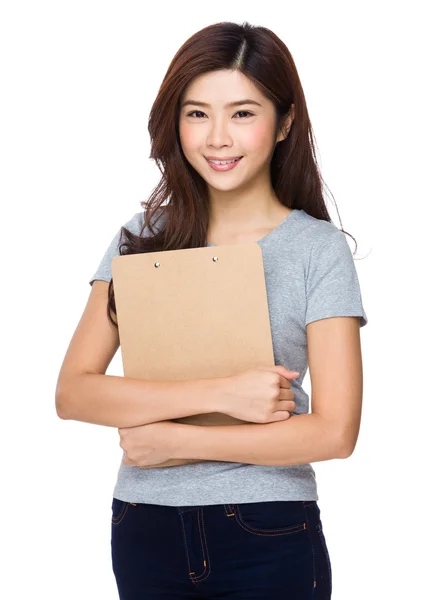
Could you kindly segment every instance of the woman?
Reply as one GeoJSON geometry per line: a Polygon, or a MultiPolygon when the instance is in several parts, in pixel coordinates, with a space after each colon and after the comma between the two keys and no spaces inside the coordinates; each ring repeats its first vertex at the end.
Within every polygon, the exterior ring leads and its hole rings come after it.
{"type": "Polygon", "coordinates": [[[120,466],[112,504],[112,563],[120,597],[124,600],[164,598],[330,599],[332,585],[330,560],[323,532],[313,462],[347,457],[353,452],[359,431],[362,396],[360,328],[367,323],[354,261],[344,233],[332,223],[322,193],[323,182],[317,167],[311,125],[295,64],[285,44],[269,29],[244,24],[220,23],[202,29],[185,42],[172,60],[150,113],[151,156],[162,170],[162,179],[143,208],[117,232],[92,279],[89,301],[73,337],[59,375],[56,402],[59,417],[117,427],[125,455],[120,466]],[[154,382],[104,375],[119,345],[111,267],[112,259],[119,254],[258,242],[262,250],[276,367],[256,369],[226,378],[179,382],[154,382]],[[205,427],[176,423],[171,419],[203,412],[226,412],[249,422],[238,426],[205,427]],[[164,462],[170,458],[195,458],[204,462],[168,467],[140,468],[164,462]],[[309,366],[312,384],[312,411],[309,415],[309,398],[301,385],[309,366]]]}

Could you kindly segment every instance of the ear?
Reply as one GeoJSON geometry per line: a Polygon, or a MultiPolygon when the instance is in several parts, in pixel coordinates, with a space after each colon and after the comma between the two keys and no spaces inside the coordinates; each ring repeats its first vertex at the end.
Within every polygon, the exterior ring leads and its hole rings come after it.
{"type": "Polygon", "coordinates": [[[295,105],[292,103],[289,111],[284,119],[276,140],[277,143],[284,140],[288,135],[294,119],[295,115],[295,105]]]}

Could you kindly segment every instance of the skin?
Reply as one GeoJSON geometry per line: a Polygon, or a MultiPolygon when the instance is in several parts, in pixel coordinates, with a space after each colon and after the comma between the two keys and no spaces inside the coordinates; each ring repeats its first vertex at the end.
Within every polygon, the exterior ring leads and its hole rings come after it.
{"type": "MultiPolygon", "coordinates": [[[[270,181],[270,164],[276,144],[286,138],[284,134],[275,132],[275,111],[273,103],[264,96],[251,81],[240,72],[224,70],[205,74],[193,80],[186,89],[181,101],[181,107],[188,99],[208,103],[212,108],[191,104],[181,108],[179,122],[179,129],[182,148],[186,159],[207,183],[210,208],[210,220],[207,238],[211,243],[218,243],[256,241],[278,225],[290,211],[276,197],[270,181]],[[238,166],[227,172],[219,172],[211,169],[204,156],[234,157],[243,156],[238,166]],[[249,98],[260,105],[254,105],[249,103],[227,108],[226,103],[249,98]]],[[[284,125],[288,134],[293,121],[294,105],[284,125]]]]}
{"type": "MultiPolygon", "coordinates": [[[[181,108],[179,118],[179,130],[182,149],[187,160],[207,183],[210,208],[210,217],[207,240],[215,244],[229,244],[256,241],[278,226],[290,211],[276,197],[270,181],[270,164],[276,144],[288,135],[294,116],[294,104],[279,133],[275,132],[275,109],[273,103],[261,93],[249,79],[238,71],[224,70],[204,74],[194,79],[187,87],[181,99],[181,108]],[[227,172],[216,172],[208,164],[204,156],[244,156],[237,168],[227,172]],[[228,103],[245,99],[256,102],[227,107],[228,103]],[[193,103],[183,106],[187,100],[206,103],[208,107],[193,103]]],[[[127,465],[139,465],[158,464],[167,460],[176,452],[175,441],[178,437],[175,433],[182,433],[181,425],[167,421],[128,428],[119,428],[121,446],[126,454],[122,462],[127,465]]]]}
{"type": "MultiPolygon", "coordinates": [[[[126,453],[122,463],[132,466],[155,465],[172,458],[195,458],[272,465],[300,464],[350,456],[354,449],[359,431],[362,401],[362,371],[359,322],[358,317],[333,317],[312,322],[307,325],[309,366],[312,385],[312,412],[276,423],[212,427],[206,428],[166,421],[119,429],[120,445],[126,453]]],[[[209,107],[194,105],[182,107],[179,118],[180,137],[185,158],[207,183],[210,208],[210,217],[207,240],[216,245],[255,242],[280,224],[291,211],[280,203],[271,186],[269,168],[275,145],[288,135],[294,116],[293,105],[281,131],[276,133],[274,105],[240,72],[218,71],[198,77],[187,87],[181,105],[188,99],[208,103],[209,107]],[[204,158],[208,155],[223,157],[244,156],[241,162],[233,171],[215,172],[204,158]],[[243,99],[252,99],[261,105],[244,104],[237,107],[226,107],[227,103],[243,99]]]]}

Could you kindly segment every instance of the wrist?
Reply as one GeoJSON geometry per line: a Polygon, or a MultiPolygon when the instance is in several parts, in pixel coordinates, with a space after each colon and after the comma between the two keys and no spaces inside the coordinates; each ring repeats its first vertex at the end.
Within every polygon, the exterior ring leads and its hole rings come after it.
{"type": "Polygon", "coordinates": [[[188,454],[190,454],[191,442],[196,435],[196,430],[203,429],[195,425],[175,423],[170,435],[168,438],[168,455],[170,459],[187,459],[194,458],[188,454]]]}
{"type": "Polygon", "coordinates": [[[187,383],[193,384],[192,385],[190,393],[197,398],[198,414],[204,414],[223,411],[222,401],[224,381],[229,378],[222,377],[216,378],[208,378],[195,380],[187,383]]]}

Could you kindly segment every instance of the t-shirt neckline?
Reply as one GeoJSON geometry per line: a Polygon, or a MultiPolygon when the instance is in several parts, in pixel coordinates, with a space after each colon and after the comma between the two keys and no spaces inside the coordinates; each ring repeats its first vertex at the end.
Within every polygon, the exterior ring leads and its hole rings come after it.
{"type": "MultiPolygon", "coordinates": [[[[272,237],[281,228],[286,224],[297,211],[299,209],[293,209],[285,218],[280,224],[256,242],[253,243],[261,244],[265,243],[267,239],[272,237]]],[[[219,245],[215,244],[207,243],[207,246],[211,247],[215,247],[219,245]]]]}

